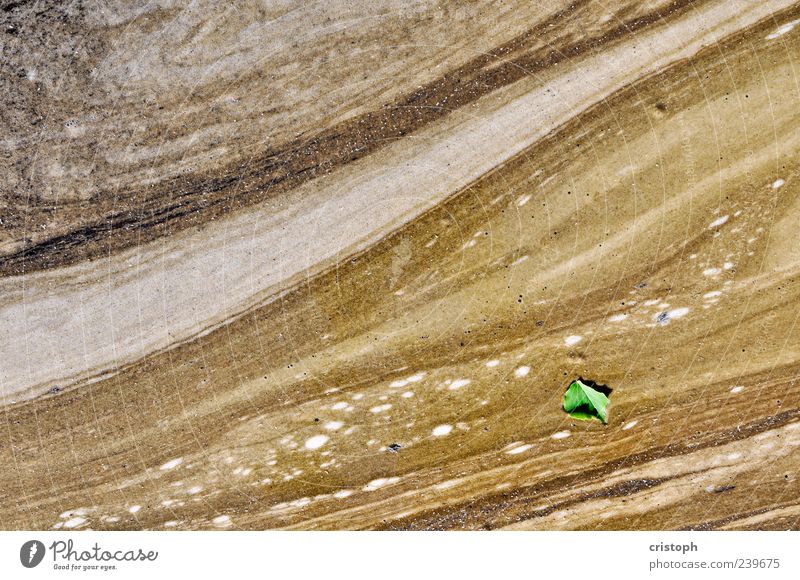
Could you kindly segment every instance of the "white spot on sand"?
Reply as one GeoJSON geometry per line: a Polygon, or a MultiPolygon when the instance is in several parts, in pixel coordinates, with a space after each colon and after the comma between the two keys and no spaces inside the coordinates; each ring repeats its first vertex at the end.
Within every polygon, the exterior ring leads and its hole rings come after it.
{"type": "Polygon", "coordinates": [[[571,346],[576,344],[580,342],[583,338],[582,336],[575,335],[571,335],[565,338],[565,343],[567,346],[571,346]]]}
{"type": "Polygon", "coordinates": [[[531,444],[523,444],[512,448],[506,452],[507,454],[514,455],[523,453],[529,450],[534,446],[531,444]]]}
{"type": "Polygon", "coordinates": [[[128,508],[129,513],[134,514],[140,511],[141,510],[141,506],[139,505],[134,505],[128,508]]]}
{"type": "Polygon", "coordinates": [[[178,466],[183,462],[183,458],[176,458],[163,464],[159,469],[163,471],[172,469],[178,466]]]}
{"type": "Polygon", "coordinates": [[[673,309],[667,312],[670,319],[674,319],[681,318],[690,312],[688,307],[681,307],[679,308],[673,309]]]}
{"type": "Polygon", "coordinates": [[[515,377],[520,378],[522,378],[528,375],[530,371],[530,367],[528,366],[519,366],[514,372],[515,377]]]}
{"type": "Polygon", "coordinates": [[[438,490],[445,490],[453,487],[461,483],[462,479],[452,479],[435,485],[434,488],[438,490]]]}
{"type": "Polygon", "coordinates": [[[444,436],[448,435],[452,430],[452,426],[447,424],[443,424],[435,427],[432,432],[432,435],[437,437],[444,436]]]}
{"type": "Polygon", "coordinates": [[[187,490],[187,494],[194,495],[202,491],[202,487],[200,486],[193,486],[187,490]]]}
{"type": "Polygon", "coordinates": [[[74,517],[64,522],[63,527],[68,528],[74,528],[85,524],[86,519],[82,517],[74,517]]]}
{"type": "Polygon", "coordinates": [[[561,432],[557,432],[552,435],[551,434],[551,438],[556,439],[563,439],[568,437],[572,434],[568,431],[559,431],[561,432]]]}
{"type": "Polygon", "coordinates": [[[344,489],[339,491],[338,491],[333,494],[333,497],[338,499],[342,499],[346,498],[350,496],[354,493],[354,491],[350,489],[344,489]]]}
{"type": "Polygon", "coordinates": [[[730,216],[726,215],[715,220],[709,224],[708,228],[711,229],[718,227],[724,224],[728,221],[729,217],[730,216]]]}
{"type": "Polygon", "coordinates": [[[390,409],[391,409],[392,405],[389,403],[384,403],[386,404],[379,405],[374,407],[370,409],[370,412],[376,414],[384,412],[390,409]]]}
{"type": "Polygon", "coordinates": [[[315,435],[306,440],[304,445],[306,449],[310,450],[314,450],[318,449],[324,445],[329,441],[329,437],[325,435],[315,435]]]}
{"type": "Polygon", "coordinates": [[[709,300],[707,299],[712,299],[717,297],[721,295],[721,291],[712,291],[705,294],[704,294],[703,298],[709,300]]]}
{"type": "Polygon", "coordinates": [[[611,322],[619,322],[625,320],[628,316],[627,314],[621,313],[620,314],[616,314],[611,316],[608,320],[611,322]]]}
{"type": "Polygon", "coordinates": [[[339,429],[343,426],[343,422],[339,421],[327,421],[329,422],[325,423],[323,427],[327,430],[332,431],[338,430],[339,429]]]}
{"type": "Polygon", "coordinates": [[[212,521],[214,525],[222,527],[227,526],[231,524],[231,518],[227,515],[222,515],[215,517],[212,521]]]}
{"type": "Polygon", "coordinates": [[[785,184],[784,180],[780,178],[773,182],[772,187],[773,189],[777,189],[781,187],[785,184]]]}
{"type": "Polygon", "coordinates": [[[411,391],[407,391],[400,395],[404,398],[410,398],[414,396],[414,393],[411,391]]]}
{"type": "Polygon", "coordinates": [[[524,206],[531,198],[531,194],[527,194],[522,196],[517,200],[517,205],[520,207],[524,206]]]}
{"type": "Polygon", "coordinates": [[[487,368],[493,368],[499,365],[500,361],[498,359],[495,359],[488,361],[485,363],[487,368]]]}
{"type": "Polygon", "coordinates": [[[362,489],[365,491],[373,491],[385,486],[394,484],[399,481],[399,477],[392,477],[388,478],[379,478],[371,481],[362,489]]]}
{"type": "Polygon", "coordinates": [[[348,405],[348,403],[344,402],[338,402],[331,406],[332,411],[333,410],[341,410],[345,409],[348,405]]]}
{"type": "Polygon", "coordinates": [[[448,388],[450,390],[456,390],[468,385],[471,383],[471,379],[457,379],[450,384],[448,388]]]}
{"type": "Polygon", "coordinates": [[[60,514],[60,518],[65,519],[69,518],[73,516],[86,516],[89,510],[86,508],[81,507],[73,510],[69,510],[64,512],[60,514]]]}
{"type": "Polygon", "coordinates": [[[636,420],[632,420],[624,425],[622,428],[623,430],[627,430],[633,428],[639,422],[636,420]]]}
{"type": "Polygon", "coordinates": [[[734,394],[736,394],[741,392],[745,389],[744,388],[743,386],[736,386],[732,388],[730,392],[734,394]]]}
{"type": "Polygon", "coordinates": [[[783,25],[770,34],[765,38],[768,40],[772,40],[777,38],[791,31],[800,21],[799,19],[787,23],[783,25]]]}
{"type": "Polygon", "coordinates": [[[718,268],[708,268],[704,270],[703,271],[703,275],[708,276],[713,276],[717,275],[722,271],[718,268]]]}

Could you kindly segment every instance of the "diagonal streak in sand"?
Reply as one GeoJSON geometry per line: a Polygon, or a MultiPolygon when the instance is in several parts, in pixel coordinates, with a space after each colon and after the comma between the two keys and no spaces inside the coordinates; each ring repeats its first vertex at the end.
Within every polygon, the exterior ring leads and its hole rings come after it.
{"type": "Polygon", "coordinates": [[[791,4],[787,1],[753,2],[720,2],[694,11],[672,24],[643,32],[583,61],[579,68],[568,63],[537,78],[530,78],[485,96],[471,112],[457,111],[445,120],[287,196],[195,232],[186,233],[94,262],[0,281],[0,391],[7,401],[35,396],[53,384],[64,385],[102,373],[210,330],[254,305],[281,293],[300,277],[313,274],[350,253],[365,248],[535,142],[580,111],[602,100],[613,92],[791,4]]]}

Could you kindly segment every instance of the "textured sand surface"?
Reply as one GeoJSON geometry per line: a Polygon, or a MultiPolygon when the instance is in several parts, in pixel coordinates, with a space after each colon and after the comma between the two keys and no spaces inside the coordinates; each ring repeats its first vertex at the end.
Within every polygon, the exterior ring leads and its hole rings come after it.
{"type": "Polygon", "coordinates": [[[741,0],[733,2],[597,2],[243,3],[236,11],[208,3],[0,3],[2,99],[0,146],[0,458],[0,520],[5,528],[78,529],[300,528],[323,529],[558,529],[797,528],[800,521],[800,285],[798,157],[800,146],[800,4],[741,0]],[[613,386],[609,425],[574,421],[559,408],[564,389],[578,375],[613,386]]]}

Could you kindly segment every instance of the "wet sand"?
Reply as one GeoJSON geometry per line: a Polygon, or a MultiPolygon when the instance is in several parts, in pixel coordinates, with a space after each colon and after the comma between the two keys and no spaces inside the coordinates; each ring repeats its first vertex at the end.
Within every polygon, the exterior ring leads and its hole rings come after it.
{"type": "Polygon", "coordinates": [[[24,3],[5,11],[3,91],[6,100],[0,252],[0,392],[3,396],[0,493],[3,528],[68,529],[797,529],[800,517],[797,446],[800,442],[799,254],[792,239],[800,218],[798,191],[800,8],[789,2],[736,2],[630,2],[609,13],[599,3],[425,4],[410,12],[391,2],[366,21],[358,6],[299,5],[280,14],[194,12],[177,8],[140,13],[77,11],[50,24],[24,3]],[[573,420],[560,409],[561,394],[578,375],[613,386],[608,425],[573,420]],[[36,31],[60,47],[71,27],[90,22],[74,63],[58,77],[58,59],[32,47],[36,31]]]}

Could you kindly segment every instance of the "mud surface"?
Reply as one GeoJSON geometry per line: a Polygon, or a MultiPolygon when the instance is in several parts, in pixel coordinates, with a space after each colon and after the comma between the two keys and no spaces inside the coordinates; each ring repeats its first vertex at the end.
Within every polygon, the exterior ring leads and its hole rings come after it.
{"type": "Polygon", "coordinates": [[[787,529],[800,525],[797,447],[800,443],[800,255],[794,242],[800,211],[798,191],[800,7],[788,2],[619,2],[612,12],[597,2],[419,2],[384,2],[242,4],[237,11],[199,3],[0,2],[0,125],[0,461],[0,521],[6,529],[787,529]],[[559,408],[564,389],[579,375],[613,387],[608,425],[573,420],[559,408]]]}

